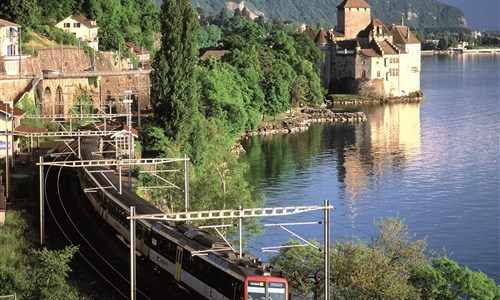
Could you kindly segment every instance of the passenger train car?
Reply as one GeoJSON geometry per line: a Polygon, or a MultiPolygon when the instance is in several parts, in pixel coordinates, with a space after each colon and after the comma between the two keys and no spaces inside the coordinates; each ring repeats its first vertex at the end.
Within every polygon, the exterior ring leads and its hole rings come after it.
{"type": "MultiPolygon", "coordinates": [[[[221,238],[210,234],[200,229],[183,223],[171,222],[159,222],[151,220],[136,220],[136,245],[138,251],[157,265],[171,274],[175,280],[184,284],[208,299],[224,300],[228,299],[241,300],[289,300],[287,280],[281,277],[281,273],[264,263],[239,256],[229,249],[229,245],[221,238]]],[[[82,188],[99,215],[128,241],[130,236],[129,229],[130,206],[135,206],[136,214],[162,214],[160,210],[125,187],[120,195],[117,189],[119,178],[109,169],[102,167],[89,167],[80,169],[79,177],[82,188]]],[[[98,154],[98,140],[93,138],[86,138],[81,145],[82,159],[87,160],[103,159],[102,155],[98,154]]]]}

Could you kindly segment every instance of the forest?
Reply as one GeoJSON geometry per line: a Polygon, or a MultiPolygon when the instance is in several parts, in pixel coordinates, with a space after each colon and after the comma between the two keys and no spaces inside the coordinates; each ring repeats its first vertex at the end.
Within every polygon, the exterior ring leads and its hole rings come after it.
{"type": "MultiPolygon", "coordinates": [[[[394,23],[399,25],[403,16],[405,20],[405,23],[413,28],[465,26],[465,19],[463,13],[459,8],[441,3],[435,0],[394,0],[390,1],[380,0],[366,0],[372,7],[372,17],[380,19],[385,24],[389,26],[394,23]]],[[[252,11],[262,12],[267,19],[278,19],[289,20],[299,23],[308,23],[312,25],[322,24],[323,28],[333,28],[337,23],[337,7],[343,0],[317,0],[305,1],[283,0],[268,1],[262,0],[251,0],[249,1],[244,1],[245,6],[252,11]]],[[[194,8],[199,7],[205,11],[208,15],[213,15],[220,11],[226,4],[227,0],[190,0],[191,4],[194,8]]],[[[156,5],[160,7],[162,0],[155,0],[156,5]]],[[[239,3],[243,1],[233,1],[239,3]]]]}

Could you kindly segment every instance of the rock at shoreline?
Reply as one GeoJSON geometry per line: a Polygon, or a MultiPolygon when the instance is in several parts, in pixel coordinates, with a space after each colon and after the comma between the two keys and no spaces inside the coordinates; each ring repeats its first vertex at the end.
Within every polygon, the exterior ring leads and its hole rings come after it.
{"type": "Polygon", "coordinates": [[[307,130],[310,125],[316,123],[358,123],[366,121],[366,115],[362,112],[346,112],[336,113],[326,108],[315,108],[309,107],[301,109],[301,110],[293,116],[284,120],[276,121],[269,121],[262,125],[259,125],[257,131],[252,131],[246,132],[245,137],[257,135],[283,134],[303,131],[307,130]]]}

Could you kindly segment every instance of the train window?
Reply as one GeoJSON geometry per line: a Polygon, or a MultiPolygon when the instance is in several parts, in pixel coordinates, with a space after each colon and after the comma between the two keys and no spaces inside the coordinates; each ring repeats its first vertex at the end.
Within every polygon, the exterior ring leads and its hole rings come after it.
{"type": "Polygon", "coordinates": [[[286,298],[286,284],[282,282],[269,282],[268,285],[268,297],[274,300],[285,300],[286,298]]]}
{"type": "Polygon", "coordinates": [[[265,282],[259,281],[248,281],[248,285],[247,289],[248,293],[248,299],[251,300],[266,300],[266,289],[265,282]]]}
{"type": "Polygon", "coordinates": [[[142,225],[138,225],[137,227],[136,225],[136,238],[140,240],[141,240],[142,236],[143,229],[142,225]]]}

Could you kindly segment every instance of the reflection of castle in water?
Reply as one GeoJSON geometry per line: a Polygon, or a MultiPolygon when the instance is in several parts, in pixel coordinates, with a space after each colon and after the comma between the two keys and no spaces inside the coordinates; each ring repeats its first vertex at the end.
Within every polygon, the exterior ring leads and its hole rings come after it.
{"type": "Polygon", "coordinates": [[[336,148],[339,152],[339,180],[343,182],[348,202],[352,215],[356,215],[358,195],[363,194],[370,188],[377,188],[378,183],[389,168],[392,173],[402,173],[408,166],[408,159],[420,154],[420,103],[407,103],[379,106],[374,106],[362,108],[368,118],[367,123],[356,127],[349,137],[353,139],[336,148]]]}

